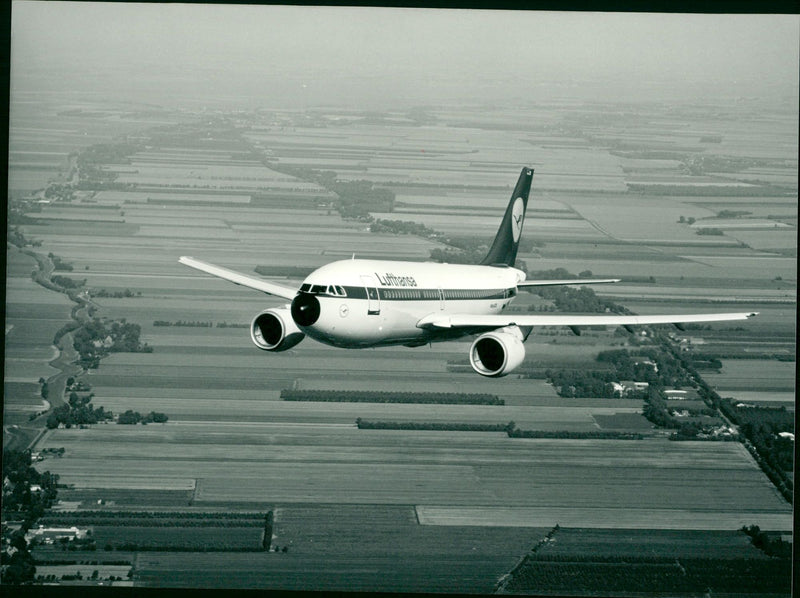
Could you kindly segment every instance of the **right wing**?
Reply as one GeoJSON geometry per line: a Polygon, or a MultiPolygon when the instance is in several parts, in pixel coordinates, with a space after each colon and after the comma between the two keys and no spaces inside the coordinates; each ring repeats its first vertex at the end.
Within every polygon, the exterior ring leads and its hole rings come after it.
{"type": "Polygon", "coordinates": [[[228,269],[204,262],[188,256],[183,256],[178,259],[180,263],[198,270],[237,284],[283,298],[289,300],[293,299],[297,293],[297,289],[286,287],[260,279],[242,274],[228,269]]]}
{"type": "Polygon", "coordinates": [[[518,288],[540,286],[551,286],[574,285],[597,284],[613,283],[620,282],[622,279],[565,279],[561,280],[538,280],[524,281],[517,283],[518,288]]]}
{"type": "Polygon", "coordinates": [[[564,326],[574,328],[582,326],[633,326],[655,324],[676,324],[745,320],[757,314],[756,312],[687,314],[663,315],[608,315],[604,314],[590,315],[555,314],[537,315],[510,314],[486,315],[456,314],[449,315],[431,314],[421,319],[416,326],[422,328],[486,328],[493,329],[508,326],[564,326]]]}

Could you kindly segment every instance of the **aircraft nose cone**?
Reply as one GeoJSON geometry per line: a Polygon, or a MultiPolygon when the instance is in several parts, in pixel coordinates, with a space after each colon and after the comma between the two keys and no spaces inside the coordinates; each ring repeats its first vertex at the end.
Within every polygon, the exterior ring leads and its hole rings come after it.
{"type": "Polygon", "coordinates": [[[317,298],[313,295],[306,293],[299,293],[293,300],[291,304],[291,315],[295,322],[299,326],[311,326],[319,319],[320,313],[320,304],[317,298]]]}

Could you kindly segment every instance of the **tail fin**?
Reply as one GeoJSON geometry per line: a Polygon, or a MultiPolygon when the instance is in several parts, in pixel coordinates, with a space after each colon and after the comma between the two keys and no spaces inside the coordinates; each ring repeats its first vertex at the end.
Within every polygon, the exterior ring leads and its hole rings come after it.
{"type": "Polygon", "coordinates": [[[481,263],[483,265],[504,265],[513,266],[515,262],[525,214],[533,173],[533,168],[523,168],[494,241],[488,253],[481,263]]]}

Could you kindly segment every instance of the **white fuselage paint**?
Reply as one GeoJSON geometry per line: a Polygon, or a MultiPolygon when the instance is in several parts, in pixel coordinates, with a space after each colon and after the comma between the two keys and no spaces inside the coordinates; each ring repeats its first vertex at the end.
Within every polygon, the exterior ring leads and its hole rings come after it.
{"type": "Polygon", "coordinates": [[[315,294],[320,304],[320,316],[313,325],[299,327],[307,335],[323,343],[346,348],[427,343],[452,339],[471,334],[471,329],[429,330],[416,326],[421,319],[432,314],[446,315],[450,313],[483,315],[500,314],[516,295],[517,283],[526,279],[522,271],[507,267],[353,259],[334,262],[317,269],[305,279],[301,290],[307,285],[328,287],[332,285],[351,290],[346,297],[327,293],[315,294]]]}

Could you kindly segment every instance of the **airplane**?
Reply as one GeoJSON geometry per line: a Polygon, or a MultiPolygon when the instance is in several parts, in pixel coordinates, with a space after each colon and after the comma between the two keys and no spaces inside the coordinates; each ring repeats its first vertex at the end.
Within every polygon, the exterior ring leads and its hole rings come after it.
{"type": "Polygon", "coordinates": [[[521,289],[539,286],[615,283],[621,279],[526,280],[525,272],[514,267],[534,170],[526,166],[521,172],[492,245],[479,265],[354,259],[332,262],[313,271],[298,288],[284,286],[185,256],[179,258],[180,263],[228,281],[290,301],[288,305],[266,309],[253,318],[250,328],[251,339],[258,348],[267,351],[285,351],[297,345],[306,335],[322,343],[343,348],[361,348],[398,345],[412,347],[477,335],[469,351],[470,365],[479,374],[490,378],[508,375],[523,362],[525,351],[523,343],[536,326],[566,326],[578,335],[582,326],[622,326],[632,333],[634,325],[672,324],[679,328],[688,323],[745,320],[758,312],[660,315],[580,315],[562,314],[530,315],[507,312],[507,308],[521,289]]]}

